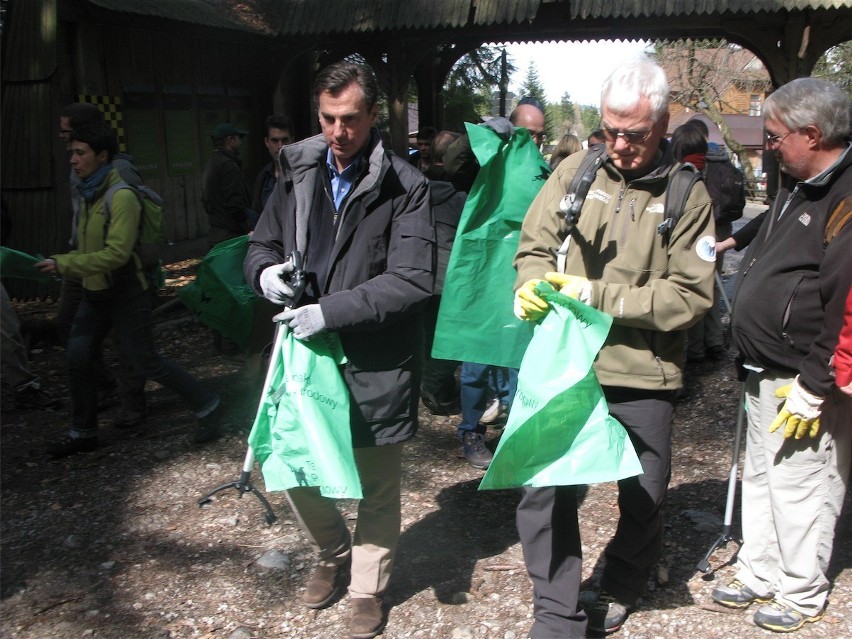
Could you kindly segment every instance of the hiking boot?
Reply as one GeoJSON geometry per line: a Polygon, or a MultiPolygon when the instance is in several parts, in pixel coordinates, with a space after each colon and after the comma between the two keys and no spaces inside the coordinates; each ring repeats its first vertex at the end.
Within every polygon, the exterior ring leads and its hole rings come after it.
{"type": "Polygon", "coordinates": [[[466,431],[462,437],[462,448],[463,454],[472,467],[479,469],[487,469],[493,459],[493,455],[490,450],[486,447],[484,437],[481,433],[466,431]]]}
{"type": "Polygon", "coordinates": [[[222,436],[221,418],[222,416],[222,405],[220,399],[215,408],[202,417],[198,417],[193,440],[195,444],[204,444],[216,440],[222,436]]]}
{"type": "Polygon", "coordinates": [[[712,592],[711,596],[714,602],[729,608],[745,608],[754,602],[760,602],[764,603],[770,601],[772,597],[762,597],[749,588],[737,579],[735,579],[726,585],[715,588],[712,592]]]}
{"type": "Polygon", "coordinates": [[[803,614],[775,598],[773,598],[770,602],[761,607],[754,615],[754,623],[760,627],[777,632],[792,632],[798,630],[806,623],[813,623],[820,620],[824,616],[824,611],[820,611],[817,615],[811,616],[803,614]]]}
{"type": "Polygon", "coordinates": [[[609,634],[618,631],[622,626],[629,615],[631,607],[619,601],[606,591],[601,590],[594,604],[586,609],[588,620],[587,628],[591,632],[598,634],[609,634]]]}
{"type": "Polygon", "coordinates": [[[116,417],[112,421],[113,426],[119,429],[126,429],[133,428],[141,424],[141,422],[146,418],[146,411],[137,411],[126,408],[122,408],[116,417]]]}
{"type": "Polygon", "coordinates": [[[49,456],[53,459],[59,459],[74,455],[83,452],[92,452],[100,446],[97,436],[83,437],[73,437],[66,435],[63,439],[56,443],[48,446],[46,450],[49,456]]]}
{"type": "Polygon", "coordinates": [[[350,559],[339,565],[317,565],[307,582],[305,592],[302,597],[302,603],[307,607],[313,609],[321,609],[330,605],[336,600],[345,584],[344,576],[349,573],[350,559]]]}
{"type": "Polygon", "coordinates": [[[351,613],[350,632],[352,639],[371,639],[381,633],[385,625],[385,620],[382,605],[382,599],[375,597],[360,597],[350,599],[352,609],[351,613]]]}
{"type": "Polygon", "coordinates": [[[50,409],[57,408],[61,403],[59,399],[52,396],[42,389],[40,381],[36,379],[20,385],[14,389],[14,402],[15,408],[20,410],[37,409],[50,409]]]}

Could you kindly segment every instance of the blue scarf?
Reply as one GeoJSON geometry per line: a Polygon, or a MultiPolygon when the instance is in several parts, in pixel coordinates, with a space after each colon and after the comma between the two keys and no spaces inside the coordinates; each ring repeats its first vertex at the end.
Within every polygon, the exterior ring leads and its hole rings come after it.
{"type": "Polygon", "coordinates": [[[83,179],[77,186],[78,191],[88,203],[94,200],[97,192],[105,180],[108,174],[112,169],[112,163],[107,163],[99,168],[91,175],[87,178],[83,179]]]}

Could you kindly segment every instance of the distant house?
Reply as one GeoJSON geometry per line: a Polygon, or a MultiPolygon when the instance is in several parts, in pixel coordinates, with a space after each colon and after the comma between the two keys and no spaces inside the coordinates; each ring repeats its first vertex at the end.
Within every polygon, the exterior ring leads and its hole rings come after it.
{"type": "Polygon", "coordinates": [[[684,53],[662,61],[668,77],[672,94],[670,109],[669,135],[679,126],[694,118],[702,120],[708,125],[711,143],[729,147],[716,123],[698,108],[703,105],[720,114],[731,139],[743,149],[740,159],[747,160],[755,174],[763,173],[763,133],[762,110],[764,100],[771,87],[769,75],[759,58],[747,50],[730,46],[717,48],[674,49],[684,53]],[[684,107],[684,102],[695,105],[684,107]]]}

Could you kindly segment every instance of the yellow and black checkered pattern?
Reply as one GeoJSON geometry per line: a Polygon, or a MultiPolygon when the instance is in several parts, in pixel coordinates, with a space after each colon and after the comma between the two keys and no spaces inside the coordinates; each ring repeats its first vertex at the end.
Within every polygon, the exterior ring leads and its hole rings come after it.
{"type": "Polygon", "coordinates": [[[126,147],[123,117],[122,98],[118,96],[86,95],[77,95],[77,101],[96,105],[104,115],[105,120],[109,123],[116,133],[118,141],[119,150],[126,153],[126,147]]]}

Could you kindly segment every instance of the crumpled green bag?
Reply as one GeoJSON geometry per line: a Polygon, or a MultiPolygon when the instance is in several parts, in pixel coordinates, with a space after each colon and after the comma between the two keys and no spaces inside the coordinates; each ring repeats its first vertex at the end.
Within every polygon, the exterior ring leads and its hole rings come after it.
{"type": "Polygon", "coordinates": [[[261,467],[267,491],[279,491],[301,486],[316,486],[325,497],[362,499],[362,492],[354,456],[350,427],[349,392],[339,368],[346,359],[337,333],[326,333],[304,342],[296,339],[286,326],[279,325],[261,401],[248,441],[261,467]]]}
{"type": "Polygon", "coordinates": [[[4,278],[14,278],[30,280],[41,282],[49,282],[51,277],[48,273],[44,273],[34,268],[34,264],[43,259],[6,247],[0,247],[0,275],[4,278]]]}
{"type": "Polygon", "coordinates": [[[574,299],[556,292],[549,283],[543,282],[536,289],[537,294],[550,303],[551,309],[535,330],[520,367],[517,390],[505,429],[491,463],[480,485],[479,489],[498,489],[525,486],[539,487],[607,482],[641,474],[642,468],[626,430],[609,412],[603,392],[591,366],[606,338],[612,322],[611,317],[574,299]]]}
{"type": "Polygon", "coordinates": [[[197,314],[200,321],[218,332],[242,348],[246,347],[250,338],[256,304],[259,298],[245,281],[243,273],[243,263],[247,253],[249,237],[245,235],[219,243],[210,250],[199,266],[195,281],[181,288],[178,292],[179,297],[185,305],[197,314]]]}
{"type": "Polygon", "coordinates": [[[432,356],[437,358],[517,368],[532,335],[531,325],[516,318],[513,313],[513,286],[516,274],[512,264],[519,242],[521,225],[529,207],[548,177],[550,169],[526,129],[517,129],[508,142],[486,127],[466,124],[471,146],[481,167],[464,206],[450,257],[434,338],[432,356]]]}

